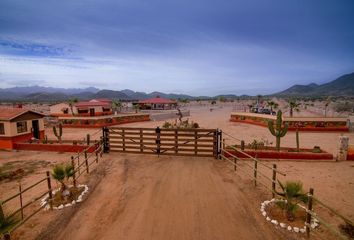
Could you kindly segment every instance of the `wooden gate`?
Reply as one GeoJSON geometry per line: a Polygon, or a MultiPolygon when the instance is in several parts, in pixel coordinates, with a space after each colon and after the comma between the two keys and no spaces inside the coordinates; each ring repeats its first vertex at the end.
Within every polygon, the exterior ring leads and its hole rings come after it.
{"type": "Polygon", "coordinates": [[[221,143],[221,132],[216,129],[171,129],[149,128],[139,128],[117,127],[110,127],[105,130],[105,137],[107,140],[107,147],[109,151],[116,152],[134,153],[155,154],[189,156],[217,157],[220,151],[221,143]]]}

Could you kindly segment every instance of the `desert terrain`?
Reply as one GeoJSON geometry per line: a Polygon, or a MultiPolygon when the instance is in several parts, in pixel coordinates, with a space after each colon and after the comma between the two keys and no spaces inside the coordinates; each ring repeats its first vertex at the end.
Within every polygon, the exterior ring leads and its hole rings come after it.
{"type": "MultiPolygon", "coordinates": [[[[271,198],[271,194],[260,185],[255,189],[251,180],[241,171],[235,173],[225,161],[206,158],[186,157],[175,157],[110,153],[105,155],[92,173],[79,181],[88,182],[90,189],[89,194],[83,203],[60,211],[44,211],[31,219],[14,233],[14,239],[169,239],[301,239],[303,236],[277,230],[260,215],[259,208],[261,202],[271,198]]],[[[315,196],[342,213],[350,219],[354,219],[354,206],[352,202],[354,198],[354,162],[337,162],[331,161],[323,162],[267,161],[266,164],[276,163],[279,169],[288,175],[280,180],[302,180],[305,192],[312,186],[315,190],[315,196]]],[[[267,140],[270,144],[275,138],[270,134],[267,128],[251,125],[229,122],[230,114],[234,109],[234,104],[228,103],[211,106],[205,103],[195,103],[184,106],[191,111],[189,120],[196,122],[203,128],[222,128],[227,144],[234,144],[243,139],[248,143],[254,140],[267,140]]],[[[12,164],[25,169],[29,172],[21,181],[24,187],[44,177],[45,171],[57,163],[70,161],[70,153],[62,153],[20,151],[16,152],[0,152],[1,166],[12,164]]],[[[329,152],[336,154],[338,138],[342,133],[320,133],[300,132],[300,147],[311,148],[316,145],[329,152]]],[[[63,140],[84,139],[87,133],[91,134],[93,139],[99,139],[100,129],[76,129],[64,128],[63,133],[63,140]]],[[[1,181],[0,199],[3,199],[17,192],[18,186],[17,181],[1,181]]],[[[164,121],[123,124],[122,126],[134,127],[161,127],[164,121]]],[[[282,146],[295,147],[295,133],[289,132],[282,140],[282,146]]],[[[46,132],[49,139],[55,139],[51,129],[47,127],[46,132]]],[[[28,199],[41,191],[36,189],[24,197],[28,199]]],[[[353,144],[354,133],[345,133],[353,144]]],[[[18,203],[12,203],[7,206],[9,210],[18,203]]],[[[303,115],[312,114],[302,110],[299,114],[303,115]]]]}

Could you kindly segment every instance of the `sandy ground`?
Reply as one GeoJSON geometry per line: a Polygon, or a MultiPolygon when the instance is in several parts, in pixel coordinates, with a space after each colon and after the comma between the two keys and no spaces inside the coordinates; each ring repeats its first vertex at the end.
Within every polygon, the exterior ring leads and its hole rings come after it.
{"type": "Polygon", "coordinates": [[[256,199],[260,196],[250,196],[244,188],[238,184],[239,178],[228,169],[224,163],[208,158],[187,158],[160,156],[145,156],[142,160],[141,155],[110,154],[108,162],[105,167],[106,175],[73,217],[66,223],[64,228],[59,231],[52,229],[41,235],[39,239],[68,239],[168,239],[236,239],[285,239],[292,239],[291,235],[276,232],[273,227],[266,223],[258,211],[259,205],[258,201],[249,202],[250,198],[256,199]]]}
{"type": "MultiPolygon", "coordinates": [[[[42,212],[33,218],[16,232],[15,239],[62,239],[155,239],[287,239],[298,238],[291,234],[274,232],[274,227],[265,221],[258,211],[260,202],[272,196],[260,186],[255,192],[250,178],[240,171],[236,175],[228,167],[227,162],[201,158],[156,156],[107,154],[98,166],[97,170],[87,179],[91,188],[90,194],[84,203],[60,212],[42,212]]],[[[286,180],[302,180],[305,190],[314,186],[316,196],[351,219],[354,219],[354,206],[352,202],[354,198],[354,162],[278,162],[278,168],[287,174],[286,180]]],[[[210,106],[192,106],[190,120],[196,121],[204,128],[219,128],[233,137],[223,135],[229,144],[239,143],[236,139],[243,139],[247,142],[263,139],[270,142],[274,140],[267,129],[259,126],[228,122],[233,106],[214,106],[210,113],[210,106]]],[[[43,177],[46,169],[50,169],[54,163],[66,161],[70,158],[70,154],[21,151],[19,152],[0,152],[1,164],[13,161],[17,161],[24,166],[35,161],[44,161],[49,163],[37,166],[35,172],[22,179],[23,184],[27,186],[34,181],[43,177]]],[[[335,154],[339,133],[300,133],[300,146],[311,148],[316,145],[335,154]]],[[[63,139],[83,139],[87,133],[93,134],[93,139],[100,136],[99,129],[64,129],[63,139]]],[[[0,182],[0,198],[2,199],[16,192],[18,188],[17,181],[0,182]]],[[[162,121],[126,124],[123,126],[138,127],[154,127],[163,125],[162,121]]],[[[282,146],[295,146],[295,133],[289,132],[282,140],[282,146]]],[[[354,141],[354,133],[346,133],[352,144],[354,141]]],[[[46,133],[52,138],[51,132],[49,128],[46,133]]],[[[264,169],[265,174],[271,174],[264,169]]],[[[269,166],[273,162],[266,162],[269,166]]]]}

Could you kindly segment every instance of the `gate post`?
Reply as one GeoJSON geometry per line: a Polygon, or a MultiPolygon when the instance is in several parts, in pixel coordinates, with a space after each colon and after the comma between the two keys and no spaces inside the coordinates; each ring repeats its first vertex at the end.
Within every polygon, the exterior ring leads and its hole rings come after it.
{"type": "Polygon", "coordinates": [[[158,126],[155,130],[156,136],[156,152],[159,156],[160,152],[161,141],[160,136],[161,130],[158,126]]]}
{"type": "Polygon", "coordinates": [[[222,146],[222,130],[217,129],[217,159],[221,159],[221,155],[222,151],[221,152],[222,146]]]}
{"type": "Polygon", "coordinates": [[[103,127],[102,129],[103,139],[103,152],[105,153],[109,153],[109,137],[108,139],[109,129],[107,127],[103,127]]]}

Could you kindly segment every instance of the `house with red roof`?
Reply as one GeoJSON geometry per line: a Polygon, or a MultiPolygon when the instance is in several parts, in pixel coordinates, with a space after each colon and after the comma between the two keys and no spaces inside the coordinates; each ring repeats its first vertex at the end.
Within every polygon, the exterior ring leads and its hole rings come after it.
{"type": "Polygon", "coordinates": [[[63,116],[86,116],[90,117],[107,115],[111,115],[112,113],[112,101],[108,99],[93,99],[89,101],[83,101],[75,103],[74,103],[71,107],[69,103],[61,103],[54,105],[50,106],[50,110],[51,116],[58,116],[56,117],[63,116]]]}
{"type": "Polygon", "coordinates": [[[28,109],[18,108],[0,108],[0,149],[14,149],[15,143],[20,142],[28,141],[32,139],[44,139],[44,114],[39,113],[28,109]]]}
{"type": "Polygon", "coordinates": [[[138,102],[140,109],[163,110],[167,110],[174,109],[177,107],[177,101],[159,97],[161,96],[156,96],[155,98],[145,99],[146,100],[141,100],[138,102]]]}

